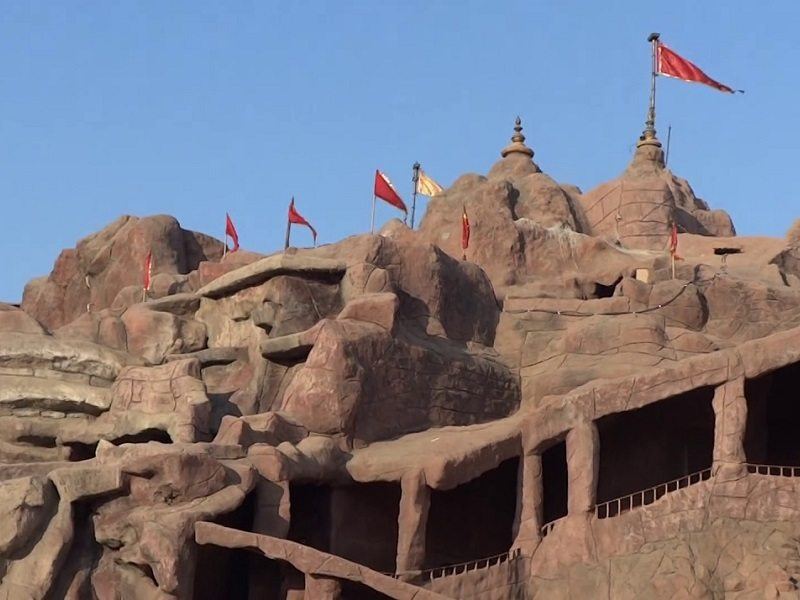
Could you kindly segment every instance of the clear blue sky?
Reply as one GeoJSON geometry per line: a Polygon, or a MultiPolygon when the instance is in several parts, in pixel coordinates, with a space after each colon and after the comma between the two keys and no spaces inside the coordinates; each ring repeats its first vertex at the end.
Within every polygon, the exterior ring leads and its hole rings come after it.
{"type": "MultiPolygon", "coordinates": [[[[727,208],[741,234],[783,235],[796,216],[800,125],[797,108],[800,4],[797,0],[758,2],[524,0],[516,2],[359,1],[207,2],[199,1],[53,2],[5,0],[0,13],[0,193],[4,216],[0,247],[0,300],[19,301],[25,281],[48,272],[59,251],[123,214],[173,214],[185,227],[221,235],[226,210],[232,214],[245,247],[266,252],[281,246],[287,202],[292,194],[325,243],[368,228],[373,169],[385,169],[404,196],[410,193],[410,166],[416,159],[445,186],[464,172],[486,172],[508,140],[515,115],[520,114],[540,167],[559,181],[577,184],[585,190],[617,175],[626,165],[645,116],[649,70],[648,32],[659,31],[664,41],[718,79],[748,93],[731,97],[704,87],[671,80],[660,80],[658,126],[663,140],[668,123],[673,127],[671,167],[714,207],[727,208]]],[[[381,223],[396,213],[381,205],[377,216],[381,223]]],[[[298,230],[298,245],[307,233],[298,230]]]]}

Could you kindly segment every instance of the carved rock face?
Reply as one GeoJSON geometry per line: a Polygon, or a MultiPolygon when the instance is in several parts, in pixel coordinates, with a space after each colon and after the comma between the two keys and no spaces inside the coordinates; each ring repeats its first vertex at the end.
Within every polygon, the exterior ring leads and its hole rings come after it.
{"type": "Polygon", "coordinates": [[[629,248],[653,250],[666,250],[673,221],[677,224],[679,231],[714,236],[735,236],[732,220],[723,210],[711,211],[706,203],[695,197],[693,190],[686,180],[677,177],[664,167],[662,149],[658,146],[645,144],[638,147],[631,163],[621,177],[601,185],[583,195],[581,199],[590,230],[595,235],[604,236],[629,248]]]}
{"type": "Polygon", "coordinates": [[[755,549],[791,539],[775,521],[795,522],[794,483],[745,475],[745,427],[755,430],[747,396],[789,389],[793,372],[781,379],[771,373],[796,360],[800,307],[792,243],[681,234],[675,278],[662,247],[671,217],[685,230],[698,223],[709,233],[726,228],[680,179],[665,171],[653,149],[642,151],[623,178],[585,196],[543,174],[518,140],[486,178],[469,174],[431,202],[419,232],[393,220],[377,235],[360,235],[322,247],[260,257],[243,253],[209,261],[220,243],[192,234],[202,253],[171,218],[120,222],[61,255],[48,279],[30,284],[23,309],[0,304],[0,596],[50,598],[193,598],[247,589],[247,595],[338,594],[341,579],[385,584],[399,596],[432,597],[431,589],[459,598],[469,586],[475,593],[594,597],[610,590],[633,597],[709,593],[722,589],[757,595],[785,583],[781,553],[755,549]],[[710,422],[690,421],[707,435],[714,479],[613,519],[596,517],[596,491],[609,487],[602,448],[616,448],[629,437],[643,442],[626,460],[656,448],[658,460],[635,465],[614,481],[627,481],[674,457],[666,435],[641,432],[609,441],[600,423],[681,395],[706,402],[710,422]],[[522,547],[527,553],[436,580],[430,573],[409,583],[367,569],[373,554],[412,573],[442,556],[474,551],[447,547],[454,514],[470,534],[458,539],[522,547]],[[563,441],[566,517],[540,539],[552,465],[544,454],[563,441]],[[163,270],[152,298],[141,303],[135,255],[152,242],[163,270]],[[254,565],[226,551],[245,539],[282,566],[254,565]],[[461,213],[466,207],[473,230],[466,261],[461,259],[461,213]],[[742,246],[722,274],[713,248],[721,244],[742,246]],[[744,547],[761,561],[758,568],[729,554],[744,547]],[[646,570],[647,582],[634,574],[655,555],[661,567],[646,570]],[[692,569],[672,565],[691,546],[692,569]],[[83,289],[72,280],[89,273],[96,287],[83,289]],[[626,577],[603,578],[624,564],[626,577]],[[469,522],[481,501],[489,510],[469,522]],[[740,516],[763,524],[742,528],[740,516]],[[112,261],[128,244],[131,255],[112,261]],[[320,549],[297,544],[319,539],[320,549]],[[731,570],[722,580],[714,564],[731,570]]]}

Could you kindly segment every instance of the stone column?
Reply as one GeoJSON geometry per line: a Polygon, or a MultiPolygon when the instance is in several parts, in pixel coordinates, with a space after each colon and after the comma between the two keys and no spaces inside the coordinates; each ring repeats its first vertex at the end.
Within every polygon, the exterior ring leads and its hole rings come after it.
{"type": "Polygon", "coordinates": [[[512,548],[522,548],[528,546],[535,546],[541,539],[541,531],[543,516],[543,501],[542,460],[540,454],[532,453],[524,453],[520,460],[517,488],[517,508],[514,527],[515,539],[512,548]]]}
{"type": "Polygon", "coordinates": [[[587,514],[594,510],[596,500],[599,464],[599,434],[595,422],[584,422],[577,425],[567,433],[566,445],[568,476],[568,512],[570,516],[581,514],[587,514]]]}
{"type": "Polygon", "coordinates": [[[398,534],[396,568],[397,574],[411,573],[421,570],[425,559],[425,546],[426,528],[430,503],[430,489],[427,485],[423,471],[419,470],[404,475],[401,481],[401,495],[398,519],[398,534]]]}
{"type": "Polygon", "coordinates": [[[305,577],[305,587],[304,600],[339,600],[342,598],[341,591],[341,584],[338,579],[309,574],[307,573],[305,577]]]}
{"type": "Polygon", "coordinates": [[[717,478],[725,480],[741,476],[744,472],[744,464],[746,460],[744,446],[744,441],[747,418],[747,403],[744,392],[745,377],[741,376],[716,387],[712,403],[715,414],[714,447],[713,454],[713,472],[717,478]]]}

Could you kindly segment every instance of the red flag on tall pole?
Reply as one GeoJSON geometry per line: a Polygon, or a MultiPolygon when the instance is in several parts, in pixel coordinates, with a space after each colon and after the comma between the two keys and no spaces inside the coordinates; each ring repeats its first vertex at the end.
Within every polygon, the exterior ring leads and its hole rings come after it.
{"type": "Polygon", "coordinates": [[[675,222],[673,221],[671,229],[669,248],[670,254],[675,254],[677,250],[678,244],[678,235],[677,226],[675,222]]]}
{"type": "MultiPolygon", "coordinates": [[[[239,248],[239,240],[237,231],[228,213],[226,213],[226,227],[225,232],[226,236],[231,238],[233,242],[233,247],[229,252],[236,252],[239,248]]],[[[225,247],[227,252],[227,241],[226,239],[225,247]]]]}
{"type": "Polygon", "coordinates": [[[401,210],[407,213],[407,207],[386,175],[376,169],[374,191],[374,195],[401,210]]]}
{"type": "Polygon", "coordinates": [[[656,48],[656,72],[661,75],[676,78],[688,82],[694,82],[704,84],[720,91],[728,93],[743,92],[742,90],[735,90],[730,87],[715,80],[690,61],[682,57],[658,40],[656,48]]]}
{"type": "Polygon", "coordinates": [[[675,279],[675,261],[683,259],[677,254],[678,242],[678,231],[677,226],[675,221],[673,219],[669,241],[669,251],[671,262],[672,278],[675,279]]]}
{"type": "Polygon", "coordinates": [[[470,235],[471,231],[469,219],[464,206],[462,204],[462,225],[461,244],[463,252],[463,260],[466,260],[466,251],[469,246],[470,235]]]}
{"type": "Polygon", "coordinates": [[[386,175],[379,170],[376,170],[374,186],[371,225],[371,231],[374,232],[375,204],[375,199],[380,198],[390,204],[406,213],[406,219],[408,211],[405,204],[386,175]]]}
{"type": "Polygon", "coordinates": [[[651,44],[651,73],[649,106],[644,130],[637,145],[654,145],[660,147],[661,145],[656,136],[655,121],[656,80],[658,75],[675,78],[685,81],[700,83],[726,93],[743,92],[743,90],[735,90],[709,77],[700,68],[676,53],[661,42],[659,33],[655,32],[649,35],[647,39],[651,44]]]}
{"type": "Polygon", "coordinates": [[[152,251],[149,249],[144,262],[143,287],[142,301],[145,301],[147,292],[149,292],[151,288],[152,280],[152,251]]]}
{"type": "Polygon", "coordinates": [[[288,247],[289,233],[291,224],[298,224],[306,226],[310,229],[314,240],[314,245],[316,246],[317,233],[313,226],[303,217],[300,214],[295,208],[294,202],[294,198],[292,198],[289,207],[288,211],[287,242],[286,247],[288,247]]]}

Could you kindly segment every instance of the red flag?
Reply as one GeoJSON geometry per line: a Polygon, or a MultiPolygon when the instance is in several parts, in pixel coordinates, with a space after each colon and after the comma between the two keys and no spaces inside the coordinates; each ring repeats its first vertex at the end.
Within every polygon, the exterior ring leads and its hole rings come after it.
{"type": "Polygon", "coordinates": [[[671,254],[675,254],[677,250],[678,242],[678,234],[677,227],[675,222],[673,222],[672,225],[669,243],[669,250],[671,254]]]}
{"type": "Polygon", "coordinates": [[[470,223],[464,206],[462,204],[462,226],[461,245],[463,250],[467,249],[469,245],[470,234],[471,232],[470,223]]]}
{"type": "Polygon", "coordinates": [[[673,221],[670,235],[669,244],[669,252],[674,260],[684,260],[677,254],[678,242],[678,232],[676,223],[673,221]]]}
{"type": "Polygon", "coordinates": [[[149,250],[145,260],[144,268],[143,287],[145,291],[149,291],[151,289],[152,275],[152,252],[153,251],[149,250]]]}
{"type": "Polygon", "coordinates": [[[407,207],[389,180],[388,177],[378,170],[376,170],[374,189],[374,195],[390,204],[407,213],[407,207]]]}
{"type": "Polygon", "coordinates": [[[310,229],[312,233],[315,245],[316,245],[317,232],[310,223],[297,212],[294,206],[294,198],[292,198],[289,207],[288,213],[288,217],[289,223],[304,225],[310,229]]]}
{"type": "Polygon", "coordinates": [[[662,43],[657,43],[657,72],[662,75],[679,79],[689,82],[695,82],[707,85],[720,91],[729,93],[742,92],[742,90],[735,90],[711,78],[707,75],[698,67],[691,62],[683,58],[662,43]]]}
{"type": "MultiPolygon", "coordinates": [[[[226,231],[225,229],[226,236],[228,236],[232,239],[233,243],[233,247],[229,252],[236,252],[239,248],[239,240],[237,231],[229,215],[226,212],[226,231]]],[[[227,240],[226,243],[227,246],[227,240]]]]}

